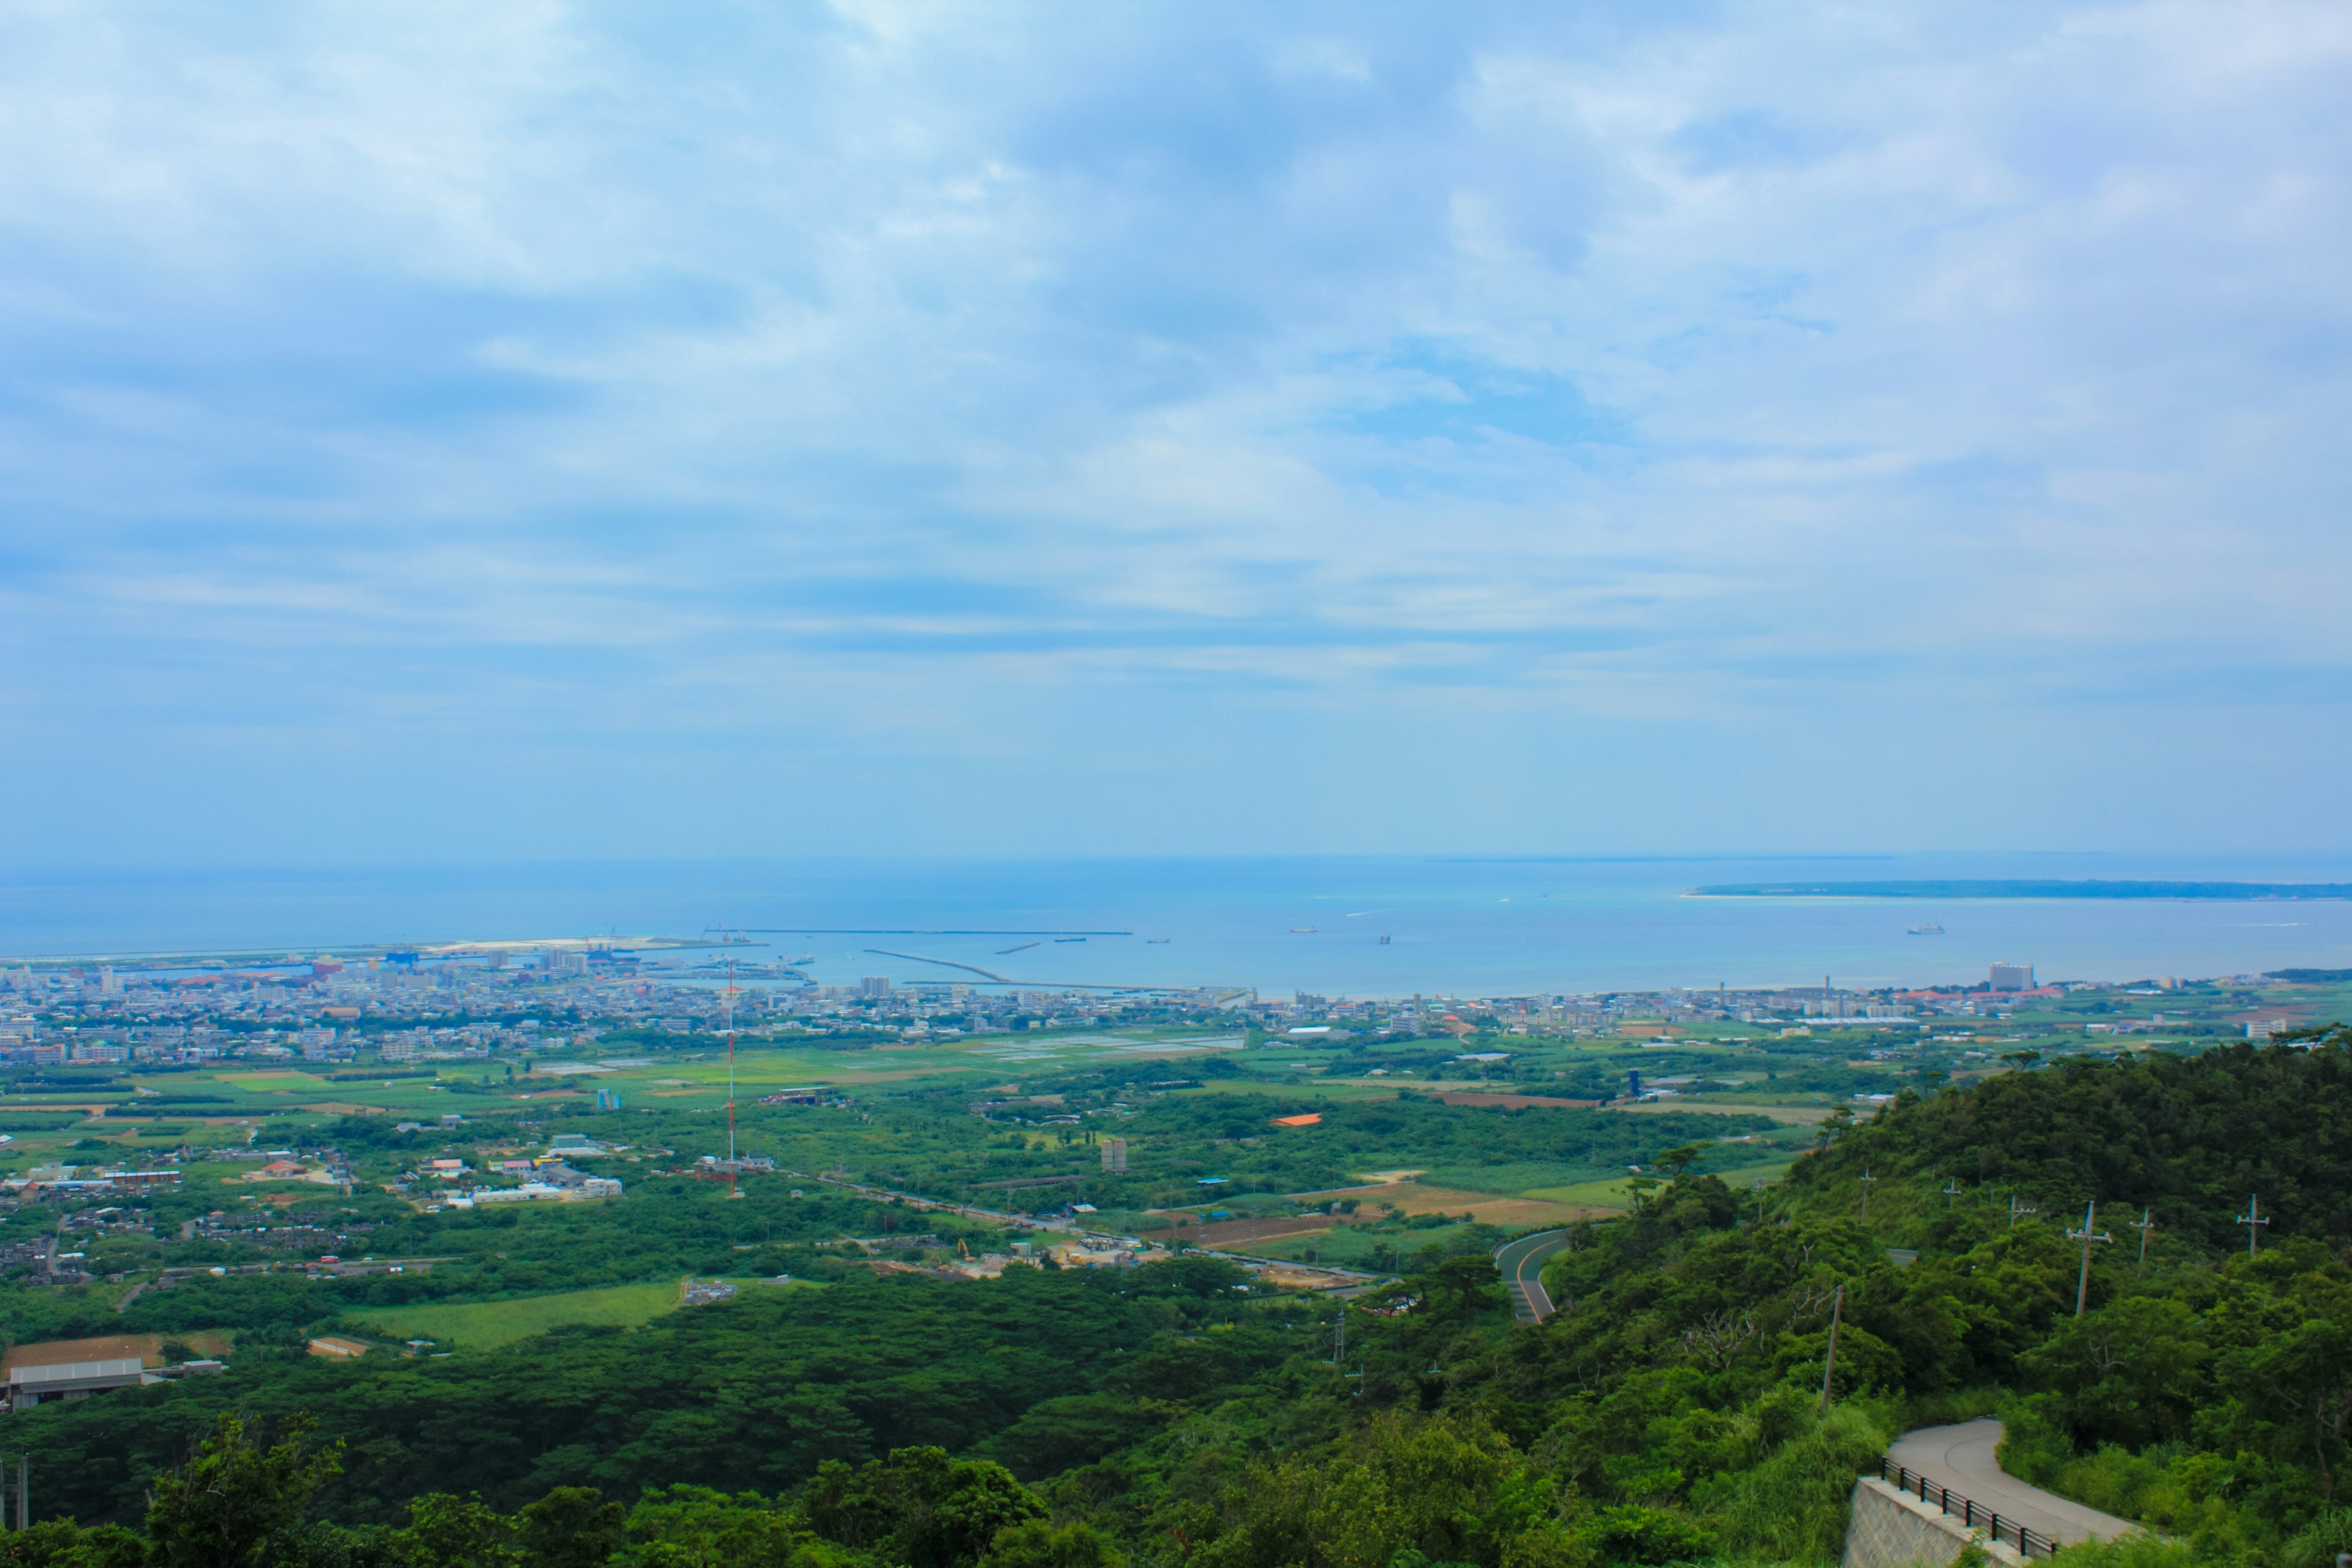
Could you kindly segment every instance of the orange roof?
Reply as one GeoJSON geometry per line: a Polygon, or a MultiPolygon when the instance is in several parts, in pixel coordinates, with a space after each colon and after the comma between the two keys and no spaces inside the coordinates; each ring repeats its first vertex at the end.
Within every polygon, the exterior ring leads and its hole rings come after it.
{"type": "Polygon", "coordinates": [[[1295,1116],[1273,1119],[1273,1124],[1277,1126],[1295,1127],[1309,1126],[1318,1124],[1322,1119],[1319,1113],[1307,1113],[1295,1116]]]}

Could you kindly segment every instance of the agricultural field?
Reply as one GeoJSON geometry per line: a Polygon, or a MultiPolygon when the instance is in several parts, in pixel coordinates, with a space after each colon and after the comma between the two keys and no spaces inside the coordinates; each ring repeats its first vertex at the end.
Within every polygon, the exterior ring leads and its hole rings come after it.
{"type": "Polygon", "coordinates": [[[635,1327],[681,1307],[682,1293],[678,1283],[639,1284],[506,1299],[494,1301],[418,1306],[348,1314],[345,1326],[362,1333],[394,1341],[430,1340],[441,1348],[491,1350],[553,1329],[574,1326],[635,1327]]]}
{"type": "MultiPolygon", "coordinates": [[[[1598,1038],[1535,1033],[1278,1037],[1255,1028],[1146,1023],[936,1040],[761,1040],[728,1053],[706,1036],[569,1041],[470,1059],[0,1070],[0,1171],[152,1168],[180,1176],[156,1191],[77,1207],[56,1194],[0,1216],[0,1292],[35,1289],[26,1325],[131,1294],[131,1316],[194,1299],[184,1270],[364,1270],[280,1318],[473,1345],[510,1342],[553,1327],[649,1321],[648,1303],[687,1272],[746,1279],[811,1271],[815,1248],[872,1248],[924,1267],[1008,1247],[1024,1224],[1053,1219],[1105,1234],[1389,1271],[1509,1234],[1631,1211],[1661,1152],[1697,1147],[1693,1165],[1745,1194],[1895,1094],[1985,1081],[2032,1062],[2156,1054],[2197,1044],[2148,1032],[2184,994],[2108,991],[2018,1002],[2011,1016],[1898,1033],[1839,1020],[1773,1028],[1717,1021],[1671,1037],[1598,1038]],[[474,1206],[474,1194],[535,1180],[551,1166],[620,1184],[621,1194],[587,1201],[474,1206]],[[89,1281],[66,1291],[26,1283],[59,1272],[89,1281]],[[716,1167],[731,1151],[750,1163],[731,1184],[716,1167]],[[1122,1169],[1105,1158],[1110,1138],[1124,1141],[1122,1169]],[[1629,1100],[1634,1079],[1667,1098],[1629,1100]]],[[[2305,1011],[2335,1005],[2342,987],[2282,987],[2305,1011]]],[[[2193,1003],[2209,1015],[2246,1000],[2219,990],[2193,1003]]]]}

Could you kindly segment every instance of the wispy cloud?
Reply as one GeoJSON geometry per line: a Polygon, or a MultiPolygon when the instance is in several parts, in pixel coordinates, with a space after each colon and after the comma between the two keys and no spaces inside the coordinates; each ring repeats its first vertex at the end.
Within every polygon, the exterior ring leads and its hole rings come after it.
{"type": "MultiPolygon", "coordinates": [[[[2352,408],[2352,21],[2330,5],[1650,9],[987,8],[872,4],[666,14],[546,3],[378,13],[266,5],[215,14],[20,6],[0,20],[0,709],[24,755],[85,758],[152,783],[92,793],[69,768],[19,770],[3,801],[42,826],[0,854],[182,853],[193,808],[156,758],[264,781],[203,806],[209,850],[341,843],[342,800],[400,799],[376,851],[446,839],[543,851],[613,827],[601,768],[638,809],[691,788],[632,749],[641,741],[777,773],[793,821],[836,821],[842,846],[970,843],[968,826],[908,825],[890,768],[971,765],[986,847],[1116,847],[1150,815],[1152,846],[1444,844],[1716,846],[1782,811],[1787,842],[2021,843],[2021,808],[2128,841],[2341,839],[2332,793],[2352,684],[2352,483],[2337,453],[2352,408]],[[1299,789],[1363,746],[1495,771],[1454,821],[1374,767],[1321,813],[1262,808],[1234,772],[1299,789]],[[1801,735],[1863,757],[1833,776],[1667,793],[1617,783],[1625,754],[1697,773],[1801,735]],[[1918,789],[1885,746],[1892,736],[1993,739],[1996,787],[1918,789]],[[2207,820],[2233,752],[2254,734],[2294,777],[2261,825],[2207,820]],[[2183,785],[2101,816],[2106,762],[2151,725],[2183,785]],[[479,832],[481,799],[542,801],[521,835],[479,832]],[[1118,810],[1070,806],[1091,776],[1141,794],[1118,810]],[[463,754],[465,788],[422,759],[463,754]]],[[[759,815],[671,847],[738,842],[759,815]]]]}

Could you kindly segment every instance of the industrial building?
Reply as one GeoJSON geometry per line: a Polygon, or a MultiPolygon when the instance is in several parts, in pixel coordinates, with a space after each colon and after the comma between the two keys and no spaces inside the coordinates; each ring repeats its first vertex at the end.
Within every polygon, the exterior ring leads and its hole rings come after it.
{"type": "Polygon", "coordinates": [[[161,1373],[145,1371],[139,1357],[46,1365],[21,1365],[9,1368],[7,1389],[9,1409],[19,1411],[32,1408],[45,1401],[80,1399],[94,1394],[163,1381],[161,1373]]]}

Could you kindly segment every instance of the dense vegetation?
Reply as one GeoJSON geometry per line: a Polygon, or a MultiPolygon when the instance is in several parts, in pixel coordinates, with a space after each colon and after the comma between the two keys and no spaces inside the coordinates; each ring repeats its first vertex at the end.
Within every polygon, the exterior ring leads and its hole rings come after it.
{"type": "MultiPolygon", "coordinates": [[[[30,1412],[9,1433],[39,1457],[43,1496],[92,1527],[6,1537],[14,1562],[172,1563],[485,1564],[801,1563],[803,1568],[1579,1568],[1582,1564],[1835,1560],[1853,1479],[1905,1426],[1998,1411],[2012,1470],[2166,1531],[2137,1560],[2319,1566],[2352,1545],[2352,1225],[2339,1132],[2352,1110],[2352,1063],[2342,1036],[2323,1043],[2036,1068],[1893,1106],[1826,1142],[1761,1195],[1707,1174],[1705,1151],[1639,1151],[1660,1176],[1626,1219],[1580,1226],[1546,1273],[1560,1313],[1538,1331],[1514,1326],[1487,1258],[1432,1248],[1397,1283],[1346,1305],[1273,1296],[1212,1259],[1099,1273],[1011,1268],[999,1281],[869,1276],[814,1241],[869,1215],[826,1213],[772,1242],[833,1282],[678,1313],[638,1330],[562,1331],[490,1352],[341,1365],[260,1353],[228,1376],[30,1412]],[[232,1543],[188,1547],[191,1489],[167,1479],[184,1462],[296,1500],[232,1543]],[[2092,1200],[2117,1243],[2095,1249],[2084,1314],[2074,1315],[2083,1247],[2064,1235],[2092,1200]],[[2236,1218],[2257,1191],[2273,1222],[2251,1258],[2236,1218]],[[1832,1403],[1821,1411],[1831,1313],[1843,1289],[1832,1403]],[[2156,1217],[2145,1269],[2124,1218],[2156,1217]],[[272,1447],[234,1417],[294,1436],[272,1447]]],[[[1525,1160],[1549,1124],[1555,1162],[1610,1153],[1573,1112],[1478,1113],[1483,1158],[1525,1160]]],[[[646,1194],[701,1247],[777,1217],[684,1182],[646,1194]]],[[[562,1258],[566,1219],[531,1215],[505,1234],[533,1244],[470,1250],[562,1258]]],[[[1326,1117],[1358,1149],[1416,1129],[1326,1117]]],[[[1257,1108],[1233,1150],[1274,1149],[1257,1108]]],[[[349,1304],[312,1294],[281,1309],[323,1314],[349,1304]]],[[[1410,1101],[1360,1112],[1420,1118],[1410,1101]]]]}

